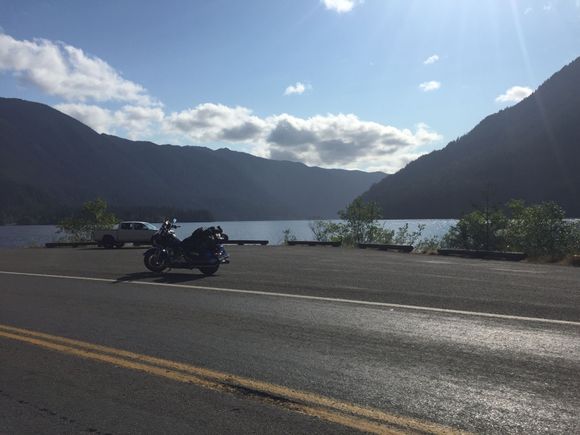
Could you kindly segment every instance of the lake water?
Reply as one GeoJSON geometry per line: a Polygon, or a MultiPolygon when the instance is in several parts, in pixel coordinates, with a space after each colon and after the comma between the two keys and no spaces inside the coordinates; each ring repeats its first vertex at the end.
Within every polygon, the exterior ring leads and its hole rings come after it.
{"type": "MultiPolygon", "coordinates": [[[[283,231],[289,229],[300,240],[313,240],[313,235],[309,225],[311,221],[307,220],[292,220],[288,221],[246,221],[212,222],[178,223],[177,235],[182,238],[187,237],[192,231],[201,226],[215,226],[220,225],[226,234],[232,239],[249,239],[268,240],[270,244],[277,245],[283,243],[283,231]]],[[[14,247],[41,246],[48,242],[56,241],[62,236],[57,231],[56,226],[44,225],[31,225],[29,226],[0,226],[0,247],[14,247]]],[[[379,222],[386,228],[395,230],[407,223],[409,224],[409,231],[415,230],[420,223],[426,226],[421,238],[429,238],[435,236],[442,237],[457,220],[383,220],[379,222]]]]}

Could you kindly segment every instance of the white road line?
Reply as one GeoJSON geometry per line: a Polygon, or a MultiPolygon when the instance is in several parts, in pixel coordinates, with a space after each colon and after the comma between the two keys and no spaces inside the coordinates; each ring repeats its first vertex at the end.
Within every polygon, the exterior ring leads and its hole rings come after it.
{"type": "Polygon", "coordinates": [[[499,268],[491,268],[491,270],[504,272],[519,273],[538,274],[546,274],[546,272],[544,271],[527,270],[521,269],[500,268],[499,268]]]}
{"type": "Polygon", "coordinates": [[[433,260],[419,260],[420,262],[428,264],[455,264],[449,261],[433,260]]]}
{"type": "Polygon", "coordinates": [[[541,318],[528,317],[480,312],[459,310],[400,304],[337,298],[261,291],[190,285],[166,283],[126,280],[119,280],[100,278],[59,275],[4,271],[0,271],[0,274],[33,277],[78,280],[112,283],[123,283],[139,285],[160,286],[204,290],[216,292],[257,295],[264,296],[329,302],[368,306],[394,308],[420,311],[441,313],[501,319],[553,324],[580,326],[580,322],[541,318]]]}

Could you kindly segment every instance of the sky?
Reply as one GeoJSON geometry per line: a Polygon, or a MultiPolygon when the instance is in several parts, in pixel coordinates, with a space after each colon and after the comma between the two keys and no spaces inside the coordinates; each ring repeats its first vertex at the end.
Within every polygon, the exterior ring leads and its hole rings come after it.
{"type": "Polygon", "coordinates": [[[139,0],[0,0],[0,95],[42,102],[74,117],[100,132],[139,140],[237,150],[268,158],[298,161],[314,166],[394,173],[409,162],[469,132],[483,118],[525,98],[545,80],[580,55],[580,0],[139,0]]]}

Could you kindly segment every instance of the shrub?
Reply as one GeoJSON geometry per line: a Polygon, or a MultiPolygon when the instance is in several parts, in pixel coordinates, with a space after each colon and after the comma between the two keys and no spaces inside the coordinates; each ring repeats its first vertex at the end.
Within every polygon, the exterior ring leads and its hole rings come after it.
{"type": "Polygon", "coordinates": [[[297,238],[293,232],[292,233],[291,229],[287,228],[288,229],[283,230],[283,243],[287,245],[289,241],[295,241],[298,239],[297,238]]]}
{"type": "Polygon", "coordinates": [[[476,210],[462,217],[449,231],[442,240],[442,245],[453,248],[471,249],[523,251],[532,258],[544,257],[553,260],[558,260],[569,254],[580,251],[580,223],[565,220],[565,211],[557,204],[553,202],[545,202],[528,206],[521,200],[512,200],[505,206],[509,212],[509,218],[498,209],[476,210]]]}
{"type": "Polygon", "coordinates": [[[341,241],[339,224],[331,221],[325,220],[317,220],[309,223],[310,228],[316,241],[322,241],[326,242],[331,241],[341,241]]]}
{"type": "Polygon", "coordinates": [[[425,224],[419,224],[417,229],[413,232],[409,232],[409,224],[407,223],[403,226],[398,228],[397,232],[394,236],[393,241],[395,244],[404,245],[416,245],[422,234],[426,226],[425,224]]]}
{"type": "Polygon", "coordinates": [[[342,228],[343,243],[350,245],[354,245],[357,243],[369,243],[377,240],[385,236],[382,234],[383,228],[377,223],[381,216],[380,208],[377,203],[373,202],[365,203],[361,198],[357,198],[343,210],[338,212],[340,218],[345,221],[342,228]]]}
{"type": "Polygon", "coordinates": [[[508,207],[511,213],[511,218],[508,223],[506,233],[507,244],[509,249],[522,251],[533,257],[549,257],[556,260],[574,252],[578,247],[579,232],[578,224],[565,220],[565,211],[557,204],[553,202],[546,202],[525,207],[525,202],[520,200],[508,202],[508,207]]]}
{"type": "Polygon", "coordinates": [[[440,237],[434,236],[433,237],[420,240],[418,243],[414,244],[414,252],[430,254],[437,253],[437,250],[441,247],[442,241],[440,237]]]}
{"type": "Polygon", "coordinates": [[[315,221],[310,223],[310,227],[317,241],[340,241],[344,245],[349,246],[353,246],[359,243],[391,243],[396,232],[384,228],[378,221],[381,217],[380,207],[375,203],[371,202],[365,203],[361,198],[357,198],[343,210],[339,211],[338,213],[343,222],[321,221],[315,221]]]}
{"type": "Polygon", "coordinates": [[[110,228],[117,223],[117,219],[114,214],[107,211],[107,203],[100,197],[95,200],[85,202],[81,210],[74,216],[64,219],[57,225],[58,233],[64,233],[67,240],[74,241],[82,241],[91,240],[93,231],[100,229],[110,228]]]}
{"type": "Polygon", "coordinates": [[[504,232],[507,221],[506,216],[499,209],[477,210],[463,216],[449,231],[443,238],[443,244],[451,248],[469,249],[476,250],[500,250],[505,248],[504,232]]]}

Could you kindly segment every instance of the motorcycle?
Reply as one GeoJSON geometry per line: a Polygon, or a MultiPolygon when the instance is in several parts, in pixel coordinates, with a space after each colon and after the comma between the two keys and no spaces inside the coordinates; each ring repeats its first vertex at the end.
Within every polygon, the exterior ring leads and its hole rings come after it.
{"type": "Polygon", "coordinates": [[[220,265],[229,263],[229,256],[221,243],[227,241],[228,237],[219,226],[205,229],[201,227],[195,230],[190,237],[180,240],[176,235],[174,230],[178,227],[174,218],[173,221],[165,220],[158,231],[152,238],[153,247],[144,253],[144,266],[152,272],[160,273],[167,269],[199,269],[204,275],[211,276],[219,269],[220,265]]]}

